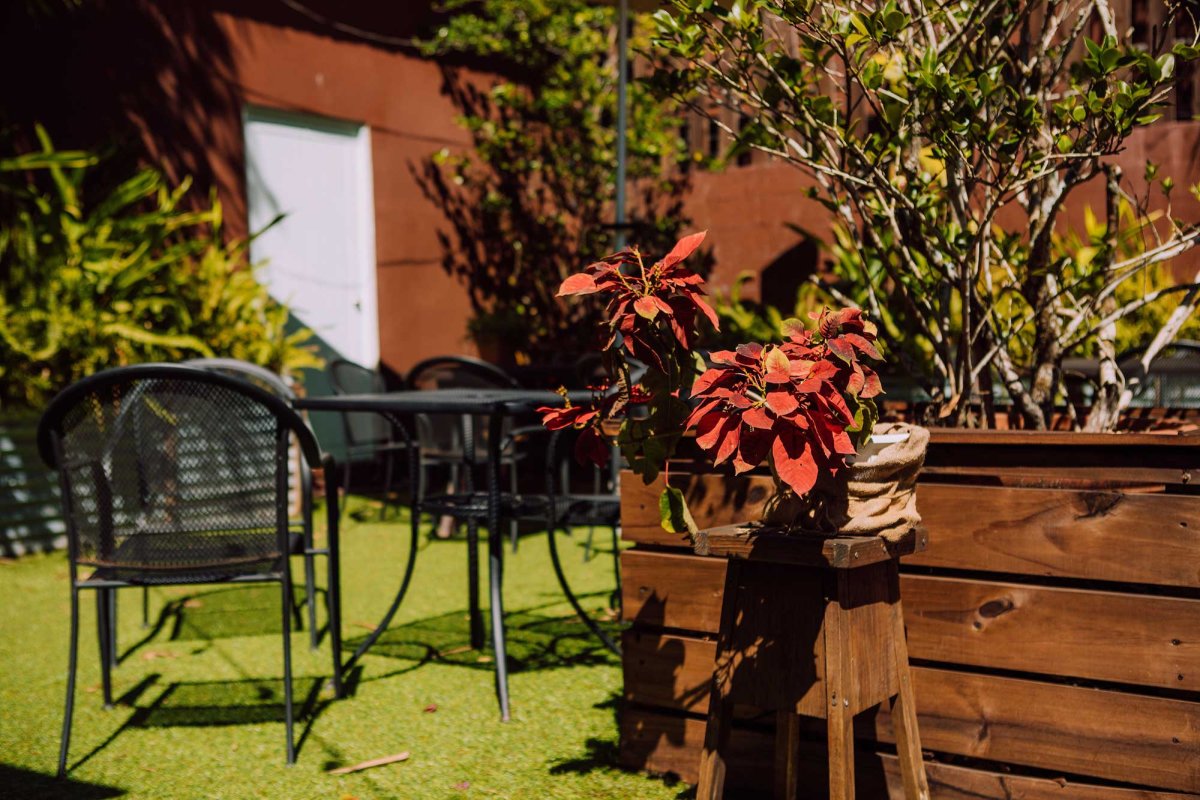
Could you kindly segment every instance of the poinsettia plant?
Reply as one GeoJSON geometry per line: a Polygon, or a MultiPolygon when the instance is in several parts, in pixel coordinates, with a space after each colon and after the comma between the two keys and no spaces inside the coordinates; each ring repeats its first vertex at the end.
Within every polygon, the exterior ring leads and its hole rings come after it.
{"type": "Polygon", "coordinates": [[[873,399],[883,391],[878,374],[864,360],[880,360],[875,327],[854,308],[816,314],[817,330],[808,330],[797,319],[785,322],[783,344],[743,344],[734,351],[715,351],[708,356],[714,365],[695,381],[691,396],[699,401],[686,422],[687,429],[695,428],[697,444],[719,465],[729,460],[738,474],[769,461],[780,482],[798,495],[810,493],[821,475],[836,476],[873,427],[877,414],[873,399]]]}
{"type": "Polygon", "coordinates": [[[547,428],[573,427],[581,431],[576,447],[576,457],[603,465],[610,454],[603,431],[607,424],[619,424],[618,445],[631,468],[650,483],[665,466],[683,432],[689,408],[685,398],[698,372],[695,359],[701,318],[718,327],[717,315],[705,300],[704,278],[682,263],[704,242],[705,231],[685,236],[662,259],[650,260],[634,247],[612,254],[564,280],[557,295],[561,297],[596,295],[604,301],[607,322],[600,350],[608,383],[594,387],[596,397],[590,407],[541,408],[547,428]]]}
{"type": "MultiPolygon", "coordinates": [[[[631,469],[649,483],[664,471],[681,435],[695,429],[697,445],[718,465],[729,462],[738,474],[769,462],[782,490],[801,498],[812,493],[822,476],[834,478],[869,434],[878,415],[873,399],[882,392],[879,376],[868,362],[880,360],[875,326],[854,308],[818,313],[813,331],[797,319],[784,322],[782,343],[745,343],[733,351],[712,352],[706,361],[698,349],[699,321],[706,318],[717,329],[717,317],[704,299],[704,279],[683,264],[705,238],[704,232],[682,238],[666,256],[649,264],[636,247],[609,256],[564,281],[558,296],[600,295],[606,302],[607,328],[600,350],[610,383],[596,387],[592,405],[540,409],[547,429],[579,429],[576,458],[603,466],[610,455],[605,423],[620,424],[616,440],[631,469]],[[644,372],[634,370],[634,360],[644,365],[644,372]]],[[[696,531],[680,490],[668,486],[659,500],[664,529],[682,533],[696,531]]]]}

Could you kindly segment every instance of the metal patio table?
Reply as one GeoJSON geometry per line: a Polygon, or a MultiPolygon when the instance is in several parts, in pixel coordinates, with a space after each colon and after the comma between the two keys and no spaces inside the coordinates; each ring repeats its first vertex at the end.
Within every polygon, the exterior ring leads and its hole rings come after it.
{"type": "MultiPolygon", "coordinates": [[[[496,666],[496,689],[502,720],[509,720],[506,650],[502,594],[504,537],[498,533],[504,513],[499,477],[504,418],[529,413],[543,406],[560,406],[565,402],[562,395],[549,390],[452,388],[448,389],[405,391],[387,393],[296,398],[294,405],[299,410],[330,412],[373,412],[388,418],[404,436],[408,435],[400,417],[412,414],[449,414],[463,417],[467,495],[474,495],[471,473],[475,464],[473,417],[486,417],[488,430],[486,461],[486,516],[488,532],[489,598],[493,650],[496,666]]],[[[415,563],[419,533],[420,500],[414,499],[410,521],[411,545],[401,584],[382,621],[358,647],[343,669],[348,670],[388,627],[409,587],[415,563]]],[[[479,628],[477,540],[468,542],[468,555],[471,613],[471,642],[474,647],[482,647],[482,632],[479,628]]],[[[557,577],[572,606],[602,639],[607,639],[583,612],[567,583],[559,562],[551,530],[551,553],[557,577]]],[[[590,403],[593,397],[589,391],[577,391],[566,394],[572,403],[590,403]]],[[[417,448],[410,440],[410,475],[417,475],[417,448]]]]}

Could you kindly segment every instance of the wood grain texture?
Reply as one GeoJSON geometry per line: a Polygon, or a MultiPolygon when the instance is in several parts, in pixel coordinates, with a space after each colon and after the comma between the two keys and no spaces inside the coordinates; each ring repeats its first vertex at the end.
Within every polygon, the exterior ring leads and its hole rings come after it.
{"type": "MultiPolygon", "coordinates": [[[[1185,587],[1200,587],[1200,496],[1154,493],[1002,487],[921,483],[916,496],[930,545],[923,553],[907,557],[903,563],[946,568],[1185,587]]],[[[699,527],[714,527],[757,518],[771,483],[765,476],[740,477],[675,475],[671,482],[683,490],[699,527]]],[[[623,538],[637,543],[686,548],[689,542],[660,528],[656,501],[662,484],[646,486],[636,479],[622,483],[623,538]]]]}
{"type": "MultiPolygon", "coordinates": [[[[912,669],[921,743],[929,750],[1178,791],[1200,792],[1200,703],[993,676],[919,667],[912,669]]],[[[656,642],[642,641],[642,657],[670,658],[671,664],[659,664],[651,671],[626,673],[625,698],[632,703],[683,710],[684,704],[666,705],[663,698],[688,696],[690,688],[706,682],[716,649],[712,641],[668,635],[656,642]],[[650,685],[641,675],[671,675],[671,685],[650,685]]],[[[883,707],[876,713],[859,716],[858,738],[894,743],[893,723],[883,707]]],[[[691,704],[690,710],[706,712],[706,702],[691,704]]]]}
{"type": "MultiPolygon", "coordinates": [[[[1100,786],[1072,780],[1039,778],[929,762],[925,763],[932,800],[1198,800],[1198,794],[1100,786]]],[[[697,774],[697,753],[705,732],[702,718],[674,715],[643,708],[626,708],[620,717],[621,737],[620,762],[624,767],[677,775],[686,782],[695,782],[697,774]]],[[[730,743],[730,786],[739,798],[769,797],[773,741],[770,729],[735,727],[730,743]]],[[[905,800],[897,758],[860,748],[856,754],[856,776],[862,797],[905,800]]],[[[825,780],[823,743],[800,741],[796,777],[805,788],[805,797],[824,798],[821,788],[825,780]]]]}
{"type": "Polygon", "coordinates": [[[891,540],[876,536],[836,536],[818,534],[789,534],[780,530],[751,525],[729,525],[700,529],[693,538],[693,552],[699,556],[724,557],[789,565],[853,569],[876,564],[924,550],[928,543],[924,529],[912,528],[891,540]]]}
{"type": "Polygon", "coordinates": [[[928,550],[904,562],[913,565],[1175,586],[1200,587],[1200,496],[923,484],[918,487],[918,506],[931,541],[928,550]]]}
{"type": "MultiPolygon", "coordinates": [[[[910,655],[913,659],[1190,691],[1200,690],[1200,606],[1199,600],[919,575],[900,576],[910,655]]],[[[673,628],[706,634],[717,631],[725,574],[723,561],[678,554],[634,550],[622,554],[625,618],[646,629],[673,628]]]]}

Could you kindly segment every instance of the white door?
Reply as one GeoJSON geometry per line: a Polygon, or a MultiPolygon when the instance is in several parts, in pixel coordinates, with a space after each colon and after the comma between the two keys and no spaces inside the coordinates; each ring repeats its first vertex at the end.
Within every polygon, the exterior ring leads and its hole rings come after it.
{"type": "Polygon", "coordinates": [[[251,243],[251,258],[255,263],[266,262],[261,274],[273,296],[291,307],[294,316],[342,356],[373,368],[379,357],[375,278],[374,219],[370,133],[366,126],[320,117],[248,107],[244,120],[249,222],[252,234],[261,230],[282,213],[286,217],[251,243]]]}

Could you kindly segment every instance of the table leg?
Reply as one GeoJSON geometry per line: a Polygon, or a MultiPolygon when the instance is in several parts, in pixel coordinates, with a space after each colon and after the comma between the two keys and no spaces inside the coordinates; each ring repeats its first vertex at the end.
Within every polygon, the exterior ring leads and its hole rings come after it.
{"type": "MultiPolygon", "coordinates": [[[[480,601],[479,578],[479,521],[472,515],[467,520],[468,613],[470,636],[470,644],[473,649],[481,649],[484,645],[484,629],[480,601]]],[[[456,486],[455,491],[463,490],[468,497],[474,493],[475,453],[475,441],[474,418],[465,414],[461,419],[463,443],[463,453],[465,462],[461,486],[456,486]]]]}
{"type": "Polygon", "coordinates": [[[502,590],[503,574],[503,540],[500,516],[500,446],[502,434],[502,415],[494,412],[489,417],[489,428],[487,476],[488,484],[488,529],[490,605],[494,654],[496,670],[496,687],[502,722],[510,719],[507,674],[506,647],[503,612],[502,590]]]}

